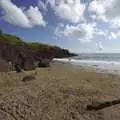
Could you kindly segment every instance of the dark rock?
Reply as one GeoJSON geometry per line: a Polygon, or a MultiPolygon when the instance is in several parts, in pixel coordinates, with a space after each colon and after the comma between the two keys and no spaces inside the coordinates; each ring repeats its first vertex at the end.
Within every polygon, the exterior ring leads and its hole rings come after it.
{"type": "Polygon", "coordinates": [[[49,60],[42,59],[44,60],[40,60],[38,64],[38,67],[49,67],[50,65],[50,64],[49,60]]]}
{"type": "Polygon", "coordinates": [[[8,64],[10,60],[12,64],[12,70],[20,71],[18,67],[15,66],[18,65],[19,65],[20,68],[24,70],[31,70],[35,69],[36,65],[36,61],[39,61],[39,64],[36,66],[43,67],[49,67],[50,65],[49,63],[52,58],[57,58],[70,57],[75,55],[73,54],[71,54],[68,50],[59,48],[59,47],[47,45],[42,44],[38,43],[36,43],[39,49],[33,49],[31,45],[20,40],[20,38],[14,36],[8,35],[1,35],[0,38],[0,59],[2,59],[6,61],[8,64]],[[11,41],[13,41],[19,42],[22,44],[12,44],[15,43],[11,41]],[[13,39],[16,38],[15,40],[13,39]]]}
{"type": "Polygon", "coordinates": [[[95,111],[100,110],[114,105],[120,104],[120,99],[117,100],[109,101],[108,101],[101,103],[91,105],[87,105],[86,110],[92,111],[93,110],[97,110],[95,111]]]}
{"type": "Polygon", "coordinates": [[[15,66],[15,70],[17,73],[22,72],[22,71],[19,65],[17,63],[15,66]]]}
{"type": "Polygon", "coordinates": [[[10,67],[8,63],[4,60],[0,59],[0,72],[7,72],[11,70],[9,69],[10,67]]]}
{"type": "Polygon", "coordinates": [[[16,69],[15,66],[16,68],[16,64],[20,66],[21,69],[29,70],[34,69],[34,66],[33,62],[35,61],[35,55],[34,51],[33,51],[29,49],[24,46],[17,46],[13,45],[6,41],[2,40],[0,40],[0,58],[8,62],[11,61],[13,65],[14,69],[16,69]]]}
{"type": "Polygon", "coordinates": [[[26,58],[24,62],[24,68],[23,66],[24,70],[31,70],[35,69],[34,62],[34,60],[31,60],[26,58]]]}
{"type": "Polygon", "coordinates": [[[35,80],[35,77],[33,76],[25,76],[22,80],[23,82],[27,82],[33,80],[35,80]]]}

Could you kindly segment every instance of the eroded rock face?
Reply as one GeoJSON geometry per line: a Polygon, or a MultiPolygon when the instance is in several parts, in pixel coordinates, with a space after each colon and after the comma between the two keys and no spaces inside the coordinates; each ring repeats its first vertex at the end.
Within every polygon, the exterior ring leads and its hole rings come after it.
{"type": "Polygon", "coordinates": [[[34,60],[26,59],[24,62],[24,67],[23,65],[24,70],[31,70],[35,69],[34,62],[34,60]]]}
{"type": "MultiPolygon", "coordinates": [[[[5,41],[2,41],[1,39],[0,44],[0,58],[6,61],[6,64],[8,64],[10,60],[12,62],[13,68],[17,63],[20,67],[21,68],[27,70],[29,70],[34,69],[35,53],[35,52],[29,49],[24,46],[16,46],[9,43],[5,41]]],[[[5,68],[3,67],[4,68],[0,68],[4,71],[3,69],[6,69],[6,66],[5,68]]]]}
{"type": "Polygon", "coordinates": [[[0,72],[6,72],[10,71],[11,68],[10,67],[8,63],[4,60],[0,59],[0,72]]]}
{"type": "Polygon", "coordinates": [[[58,47],[49,47],[51,46],[44,47],[42,48],[41,46],[40,50],[34,49],[31,47],[25,44],[16,45],[11,43],[6,40],[6,38],[2,37],[0,40],[0,59],[2,59],[6,61],[8,65],[9,61],[11,62],[13,67],[12,70],[16,70],[15,69],[16,64],[20,66],[21,69],[28,70],[33,70],[35,67],[35,65],[34,62],[35,64],[37,60],[40,64],[39,65],[39,67],[49,67],[49,63],[50,61],[49,62],[45,60],[53,60],[51,59],[54,58],[59,58],[68,57],[75,56],[68,51],[69,50],[62,49],[58,47]],[[40,63],[40,62],[42,58],[42,61],[44,62],[40,63]]]}

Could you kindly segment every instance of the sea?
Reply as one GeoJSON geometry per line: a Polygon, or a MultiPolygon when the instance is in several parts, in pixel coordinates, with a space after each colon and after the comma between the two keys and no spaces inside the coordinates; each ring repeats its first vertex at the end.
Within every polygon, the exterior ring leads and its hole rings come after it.
{"type": "Polygon", "coordinates": [[[54,59],[62,62],[73,64],[71,65],[81,66],[94,68],[100,70],[102,70],[108,72],[112,72],[120,74],[120,53],[79,53],[81,54],[77,54],[79,55],[74,57],[69,58],[59,59],[54,59]]]}

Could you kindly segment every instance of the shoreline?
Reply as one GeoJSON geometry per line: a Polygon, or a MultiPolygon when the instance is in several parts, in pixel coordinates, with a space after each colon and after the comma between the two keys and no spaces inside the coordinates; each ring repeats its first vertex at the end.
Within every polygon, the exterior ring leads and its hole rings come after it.
{"type": "MultiPolygon", "coordinates": [[[[120,68],[119,70],[117,69],[106,68],[98,67],[98,65],[87,65],[80,63],[82,64],[77,64],[72,61],[72,62],[68,60],[68,62],[66,57],[66,61],[65,61],[61,59],[56,59],[52,61],[54,61],[66,64],[67,65],[69,65],[81,68],[92,70],[94,70],[94,72],[103,73],[107,74],[120,75],[120,68]]],[[[89,61],[88,60],[88,62],[89,62],[89,61]]]]}
{"type": "Polygon", "coordinates": [[[79,120],[77,119],[84,120],[120,120],[119,112],[120,114],[120,104],[96,111],[90,111],[86,110],[86,106],[91,104],[95,104],[100,102],[111,101],[120,99],[120,77],[116,75],[100,73],[95,72],[93,69],[87,69],[78,67],[60,62],[53,61],[50,68],[38,68],[34,71],[26,71],[26,75],[23,73],[7,72],[9,73],[0,73],[0,119],[10,120],[14,120],[13,115],[17,119],[21,119],[21,115],[25,120],[37,120],[39,119],[44,120],[48,119],[49,120],[79,120]],[[27,75],[33,75],[36,71],[35,79],[30,81],[24,82],[21,80],[27,75]]]}

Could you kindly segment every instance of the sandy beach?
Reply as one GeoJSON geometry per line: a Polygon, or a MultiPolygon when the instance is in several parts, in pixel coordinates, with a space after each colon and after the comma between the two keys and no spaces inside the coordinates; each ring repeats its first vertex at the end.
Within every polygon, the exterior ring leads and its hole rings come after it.
{"type": "Polygon", "coordinates": [[[28,75],[33,75],[35,76],[35,80],[28,81],[24,82],[22,80],[26,75],[23,73],[17,73],[13,72],[5,73],[0,73],[0,120],[120,120],[120,104],[115,105],[98,110],[87,110],[86,107],[88,105],[95,104],[101,102],[111,101],[120,99],[120,76],[107,73],[100,73],[95,71],[95,70],[83,68],[84,67],[78,67],[71,65],[58,62],[53,62],[50,68],[38,68],[34,71],[29,71],[25,73],[28,75]],[[35,71],[38,74],[34,75],[35,71]]]}

